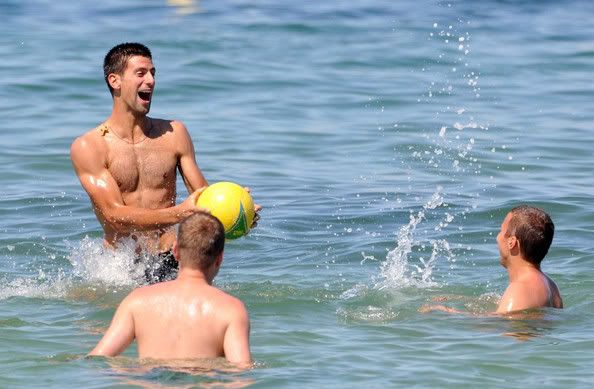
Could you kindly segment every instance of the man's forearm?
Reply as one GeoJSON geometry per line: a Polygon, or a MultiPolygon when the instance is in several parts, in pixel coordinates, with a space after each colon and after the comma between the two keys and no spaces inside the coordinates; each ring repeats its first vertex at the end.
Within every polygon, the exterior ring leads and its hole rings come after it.
{"type": "Polygon", "coordinates": [[[118,205],[105,212],[100,212],[104,220],[112,228],[121,232],[145,231],[168,227],[178,223],[182,220],[191,215],[192,211],[184,208],[180,205],[165,208],[155,209],[140,208],[136,207],[118,205]]]}

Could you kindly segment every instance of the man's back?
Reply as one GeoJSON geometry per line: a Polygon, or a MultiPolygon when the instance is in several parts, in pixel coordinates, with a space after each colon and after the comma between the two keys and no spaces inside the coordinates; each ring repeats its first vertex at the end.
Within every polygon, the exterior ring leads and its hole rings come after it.
{"type": "Polygon", "coordinates": [[[243,304],[237,299],[207,284],[198,284],[189,280],[175,280],[138,289],[130,295],[130,310],[134,323],[134,329],[140,358],[169,359],[212,358],[226,356],[225,345],[227,331],[239,326],[248,325],[248,316],[243,304]]]}
{"type": "Polygon", "coordinates": [[[133,294],[134,301],[131,310],[135,325],[135,332],[138,345],[139,357],[144,358],[198,358],[219,357],[224,355],[224,338],[227,327],[235,313],[236,307],[240,302],[234,298],[215,288],[206,284],[200,285],[193,285],[176,280],[139,289],[133,294]]]}

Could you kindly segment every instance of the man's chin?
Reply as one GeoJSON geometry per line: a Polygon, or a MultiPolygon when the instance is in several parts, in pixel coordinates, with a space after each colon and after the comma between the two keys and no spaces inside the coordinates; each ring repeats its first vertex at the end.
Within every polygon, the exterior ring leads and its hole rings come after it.
{"type": "Polygon", "coordinates": [[[144,115],[143,116],[148,114],[150,110],[150,104],[148,105],[143,105],[137,106],[136,110],[135,110],[137,114],[142,115],[144,115]]]}

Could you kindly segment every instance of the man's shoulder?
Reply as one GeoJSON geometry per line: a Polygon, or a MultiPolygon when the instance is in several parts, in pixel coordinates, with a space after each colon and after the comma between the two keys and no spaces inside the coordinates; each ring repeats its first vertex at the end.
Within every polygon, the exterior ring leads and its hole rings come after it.
{"type": "Polygon", "coordinates": [[[155,295],[162,295],[168,293],[175,293],[176,288],[174,284],[175,284],[174,280],[169,281],[165,281],[152,284],[148,285],[141,286],[133,290],[130,294],[134,293],[136,297],[148,296],[155,295]]]}
{"type": "Polygon", "coordinates": [[[101,126],[94,127],[96,128],[91,129],[74,139],[71,146],[71,149],[80,148],[95,148],[104,144],[103,135],[102,131],[101,126]]]}
{"type": "Polygon", "coordinates": [[[151,133],[151,138],[163,142],[165,144],[176,145],[185,140],[189,137],[188,131],[184,123],[178,120],[155,118],[151,118],[151,124],[152,128],[151,133]]]}
{"type": "Polygon", "coordinates": [[[150,118],[153,129],[156,133],[161,134],[171,132],[175,133],[181,131],[188,131],[185,125],[182,121],[174,119],[150,118]]]}
{"type": "Polygon", "coordinates": [[[243,315],[247,315],[247,310],[243,301],[236,297],[220,289],[216,288],[218,294],[217,298],[220,305],[227,313],[233,316],[243,315]]]}
{"type": "Polygon", "coordinates": [[[144,304],[149,300],[155,298],[160,298],[170,293],[171,288],[168,284],[172,281],[168,281],[149,285],[141,286],[133,290],[127,295],[125,299],[129,305],[144,304]]]}
{"type": "Polygon", "coordinates": [[[510,282],[506,290],[508,292],[516,294],[521,293],[529,293],[533,285],[533,282],[529,280],[518,280],[520,281],[516,281],[510,282]]]}
{"type": "Polygon", "coordinates": [[[86,132],[73,140],[70,150],[72,160],[88,159],[88,157],[94,155],[99,156],[105,153],[107,147],[101,131],[101,127],[99,126],[86,132]]]}
{"type": "Polygon", "coordinates": [[[507,289],[506,293],[509,297],[514,299],[515,303],[531,307],[542,306],[544,302],[548,302],[549,292],[548,294],[549,288],[542,273],[536,273],[532,274],[528,274],[516,281],[510,283],[507,289]]]}

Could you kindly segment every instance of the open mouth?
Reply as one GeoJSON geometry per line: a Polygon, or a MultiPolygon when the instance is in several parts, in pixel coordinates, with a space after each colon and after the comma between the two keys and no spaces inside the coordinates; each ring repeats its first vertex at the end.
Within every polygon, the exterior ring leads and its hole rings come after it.
{"type": "Polygon", "coordinates": [[[139,91],[138,94],[139,98],[144,101],[149,102],[150,102],[151,98],[151,92],[149,91],[139,91]]]}

